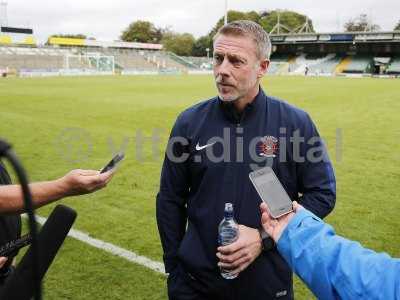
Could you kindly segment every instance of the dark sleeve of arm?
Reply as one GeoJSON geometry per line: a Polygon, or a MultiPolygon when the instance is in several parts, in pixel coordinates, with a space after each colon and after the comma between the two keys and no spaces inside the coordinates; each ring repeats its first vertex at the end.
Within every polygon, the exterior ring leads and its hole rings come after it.
{"type": "Polygon", "coordinates": [[[332,164],[328,156],[327,150],[311,118],[307,115],[304,126],[303,134],[304,142],[300,146],[301,161],[297,164],[298,182],[299,191],[302,195],[299,199],[299,203],[319,217],[323,218],[329,214],[334,208],[336,197],[336,183],[332,164]]]}
{"type": "Polygon", "coordinates": [[[164,254],[163,256],[166,272],[169,273],[174,269],[177,263],[177,254],[180,243],[185,233],[187,217],[186,210],[186,200],[189,190],[189,173],[187,169],[187,164],[186,160],[188,156],[188,142],[184,134],[184,130],[182,124],[178,117],[173,129],[168,143],[165,157],[161,173],[160,188],[157,198],[156,205],[156,213],[157,223],[164,254]]]}

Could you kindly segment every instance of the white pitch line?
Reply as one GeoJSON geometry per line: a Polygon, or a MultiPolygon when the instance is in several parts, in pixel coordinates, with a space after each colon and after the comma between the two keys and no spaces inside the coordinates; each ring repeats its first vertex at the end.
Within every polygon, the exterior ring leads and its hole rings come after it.
{"type": "MultiPolygon", "coordinates": [[[[141,265],[154,271],[165,275],[165,269],[163,264],[159,262],[150,259],[144,256],[141,256],[131,251],[122,248],[110,243],[97,239],[91,237],[86,233],[74,229],[70,229],[68,236],[74,238],[92,246],[99,249],[103,250],[107,252],[125,259],[131,262],[141,265]]],[[[36,215],[36,221],[42,225],[46,222],[46,218],[36,215]]]]}

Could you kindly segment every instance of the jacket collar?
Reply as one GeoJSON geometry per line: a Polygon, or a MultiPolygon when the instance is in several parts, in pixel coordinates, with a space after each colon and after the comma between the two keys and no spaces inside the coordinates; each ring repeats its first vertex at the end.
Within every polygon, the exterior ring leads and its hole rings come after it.
{"type": "Polygon", "coordinates": [[[222,100],[218,97],[219,106],[221,109],[224,115],[231,123],[238,124],[242,123],[244,119],[250,117],[253,113],[258,111],[262,109],[263,105],[265,102],[266,96],[260,85],[259,91],[256,97],[251,102],[247,104],[245,108],[242,112],[238,112],[234,106],[233,102],[226,102],[222,100]]]}

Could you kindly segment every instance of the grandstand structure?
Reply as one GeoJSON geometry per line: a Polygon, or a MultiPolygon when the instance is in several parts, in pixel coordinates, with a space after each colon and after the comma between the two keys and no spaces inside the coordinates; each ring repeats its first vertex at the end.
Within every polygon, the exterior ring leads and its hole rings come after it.
{"type": "Polygon", "coordinates": [[[380,75],[400,76],[399,62],[400,52],[400,32],[347,32],[345,33],[325,33],[275,34],[271,35],[271,39],[274,49],[271,61],[270,73],[283,75],[288,74],[305,74],[307,69],[307,74],[332,76],[333,75],[359,75],[363,76],[380,75]]]}
{"type": "MultiPolygon", "coordinates": [[[[18,74],[22,76],[84,75],[105,74],[172,74],[196,72],[201,70],[210,71],[212,67],[212,61],[206,57],[181,57],[163,50],[163,46],[159,44],[133,43],[118,41],[107,42],[88,39],[53,37],[49,38],[46,45],[39,45],[34,37],[32,29],[23,28],[1,27],[0,38],[0,73],[7,74],[18,74]]],[[[279,75],[309,75],[332,76],[340,75],[363,76],[379,75],[388,76],[400,76],[400,32],[376,32],[316,33],[305,32],[297,33],[270,34],[273,48],[270,66],[268,73],[279,75]]]]}
{"type": "MultiPolygon", "coordinates": [[[[0,38],[0,69],[9,73],[17,73],[23,76],[31,76],[72,75],[113,74],[117,73],[126,74],[182,73],[191,69],[195,69],[199,67],[187,59],[163,50],[160,44],[133,43],[120,41],[112,42],[106,42],[87,39],[52,37],[48,39],[46,45],[38,45],[33,37],[33,31],[30,29],[13,36],[9,35],[9,28],[1,27],[0,38]],[[21,34],[28,35],[22,38],[21,34]]],[[[22,29],[13,28],[14,32],[22,29]]]]}

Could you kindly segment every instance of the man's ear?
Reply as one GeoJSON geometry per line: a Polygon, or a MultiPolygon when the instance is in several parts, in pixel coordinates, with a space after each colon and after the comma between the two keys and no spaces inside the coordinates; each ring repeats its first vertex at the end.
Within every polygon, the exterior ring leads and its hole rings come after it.
{"type": "Polygon", "coordinates": [[[259,69],[258,76],[256,77],[261,78],[266,74],[266,73],[268,69],[270,62],[268,59],[263,59],[265,60],[261,60],[259,64],[259,69]]]}

